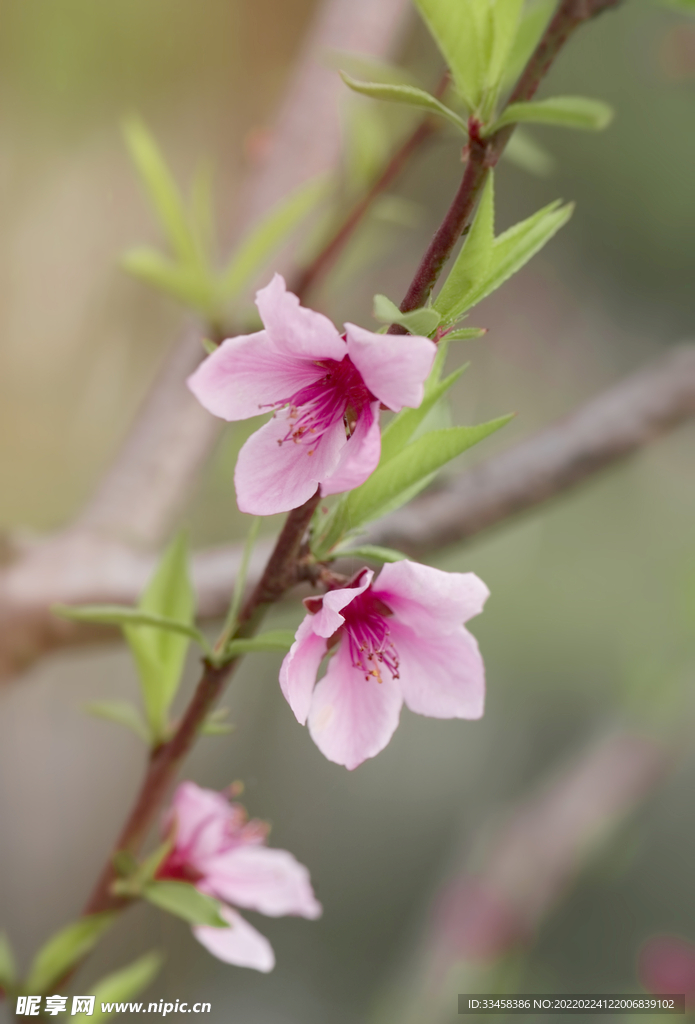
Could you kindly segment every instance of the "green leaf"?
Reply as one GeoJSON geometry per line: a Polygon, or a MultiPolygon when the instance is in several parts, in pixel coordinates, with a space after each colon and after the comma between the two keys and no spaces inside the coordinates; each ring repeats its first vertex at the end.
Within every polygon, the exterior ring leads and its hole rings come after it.
{"type": "Polygon", "coordinates": [[[488,0],[415,0],[416,5],[450,68],[457,90],[472,112],[477,109],[484,91],[486,65],[491,49],[491,25],[489,15],[488,0]]]}
{"type": "Polygon", "coordinates": [[[469,293],[478,283],[486,277],[490,267],[494,242],[494,174],[490,170],[471,228],[460,252],[447,278],[436,299],[435,307],[444,318],[451,319],[451,313],[458,308],[462,297],[469,293]]]}
{"type": "Polygon", "coordinates": [[[413,86],[373,82],[362,82],[355,79],[345,72],[341,71],[341,76],[346,85],[354,91],[374,99],[390,102],[394,102],[416,107],[438,115],[450,121],[467,136],[467,126],[461,117],[430,94],[423,90],[413,86]]]}
{"type": "Polygon", "coordinates": [[[415,0],[418,8],[450,68],[457,90],[471,111],[486,121],[494,107],[500,90],[505,68],[516,37],[523,0],[415,0]]]}
{"type": "Polygon", "coordinates": [[[374,82],[396,84],[414,84],[412,75],[403,68],[380,60],[368,54],[336,48],[332,48],[324,54],[324,63],[329,67],[337,71],[346,71],[349,75],[374,82]]]}
{"type": "Polygon", "coordinates": [[[376,294],[373,301],[373,314],[375,319],[386,324],[399,324],[408,330],[411,334],[428,336],[435,331],[441,321],[441,316],[436,310],[426,307],[402,313],[396,305],[384,295],[376,294]]]}
{"type": "Polygon", "coordinates": [[[490,92],[489,109],[493,110],[500,87],[504,80],[507,67],[518,33],[524,0],[494,0],[491,6],[492,26],[492,43],[490,60],[487,71],[486,82],[490,92]]]}
{"type": "Polygon", "coordinates": [[[114,922],[118,916],[114,911],[86,916],[60,930],[39,950],[30,968],[24,987],[28,993],[42,993],[46,991],[85,956],[114,922]]]}
{"type": "Polygon", "coordinates": [[[408,445],[384,465],[380,465],[367,481],[340,500],[329,517],[326,531],[320,541],[320,552],[330,552],[346,534],[358,530],[368,522],[394,511],[425,487],[441,467],[507,423],[512,416],[506,416],[490,422],[472,427],[461,426],[432,431],[422,436],[408,445]]]}
{"type": "Polygon", "coordinates": [[[225,651],[225,660],[232,657],[236,657],[246,653],[270,651],[288,651],[294,641],[294,634],[292,630],[279,629],[277,630],[269,631],[256,637],[235,639],[228,644],[225,651]]]}
{"type": "Polygon", "coordinates": [[[229,927],[220,914],[220,902],[212,897],[199,891],[195,886],[186,882],[163,880],[147,882],[142,889],[142,896],[152,904],[167,912],[179,917],[194,925],[205,925],[219,927],[229,927]]]}
{"type": "Polygon", "coordinates": [[[345,549],[339,548],[332,553],[335,558],[363,558],[369,561],[384,563],[393,563],[402,560],[409,559],[408,555],[396,550],[379,546],[366,544],[352,548],[345,549]]]}
{"type": "Polygon", "coordinates": [[[17,981],[17,971],[15,959],[9,939],[4,931],[0,933],[0,988],[7,990],[13,988],[17,981]]]}
{"type": "Polygon", "coordinates": [[[613,118],[613,110],[609,105],[601,101],[578,96],[558,96],[539,101],[511,104],[503,112],[498,120],[486,129],[485,135],[490,135],[506,125],[522,122],[534,123],[585,130],[603,130],[613,118]]]}
{"type": "Polygon", "coordinates": [[[128,148],[162,226],[166,233],[173,251],[183,263],[196,263],[198,258],[195,242],[189,227],[185,209],[178,187],[154,138],[140,118],[132,117],[124,121],[123,130],[128,148]]]}
{"type": "Polygon", "coordinates": [[[230,708],[218,708],[210,713],[199,730],[202,735],[227,735],[234,731],[235,727],[233,723],[225,721],[230,712],[230,708]]]}
{"type": "Polygon", "coordinates": [[[84,708],[89,714],[112,721],[133,731],[146,743],[150,743],[150,737],[147,727],[138,710],[134,705],[126,701],[104,701],[87,704],[84,708]]]}
{"type": "Polygon", "coordinates": [[[202,267],[176,263],[152,248],[146,247],[137,247],[126,252],[121,258],[120,262],[123,269],[152,286],[169,294],[185,305],[195,309],[206,315],[211,315],[215,312],[216,294],[215,281],[202,267]]]}
{"type": "Polygon", "coordinates": [[[54,613],[66,618],[98,624],[121,626],[145,626],[182,635],[194,640],[207,652],[209,648],[207,640],[200,630],[188,622],[177,620],[129,606],[111,605],[97,605],[77,606],[55,605],[51,607],[54,613]]]}
{"type": "Polygon", "coordinates": [[[487,329],[483,328],[456,328],[458,329],[448,331],[445,337],[449,340],[469,340],[481,337],[487,333],[487,329]]]}
{"type": "Polygon", "coordinates": [[[382,443],[379,469],[402,451],[433,408],[462,374],[467,369],[467,365],[456,370],[442,382],[432,381],[432,373],[422,402],[418,408],[406,408],[392,418],[382,433],[382,443]]]}
{"type": "Polygon", "coordinates": [[[503,153],[504,159],[529,173],[539,177],[549,177],[555,169],[556,165],[555,158],[523,129],[517,128],[509,139],[503,153]]]}
{"type": "Polygon", "coordinates": [[[151,951],[121,970],[112,973],[99,980],[92,988],[95,999],[94,1011],[91,1015],[84,1012],[75,1015],[72,1019],[79,1024],[109,1020],[118,1010],[102,1010],[102,1004],[117,1003],[131,1000],[147,987],[159,971],[163,961],[162,955],[156,951],[151,951]]]}
{"type": "Polygon", "coordinates": [[[271,209],[255,226],[236,249],[220,279],[220,292],[226,298],[235,297],[263,267],[275,249],[283,243],[291,233],[318,205],[327,196],[331,182],[329,176],[321,175],[302,185],[271,209]]]}
{"type": "Polygon", "coordinates": [[[508,87],[515,83],[526,66],[557,6],[557,0],[532,0],[526,6],[518,25],[516,35],[505,65],[502,81],[503,87],[508,87]]]}
{"type": "Polygon", "coordinates": [[[556,233],[570,218],[574,209],[574,204],[559,205],[561,201],[557,200],[530,217],[514,226],[495,239],[490,267],[485,279],[477,283],[472,290],[462,297],[457,307],[451,310],[448,317],[452,322],[499,287],[530,260],[556,233]]]}
{"type": "Polygon", "coordinates": [[[139,673],[148,723],[155,742],[163,739],[167,732],[169,707],[177,691],[190,637],[185,628],[192,628],[195,603],[194,595],[188,572],[187,546],[184,535],[179,535],[165,552],[139,603],[139,611],[157,618],[157,624],[125,625],[124,632],[135,658],[139,673]],[[161,619],[168,623],[177,623],[184,627],[173,630],[167,625],[162,625],[161,619]]]}

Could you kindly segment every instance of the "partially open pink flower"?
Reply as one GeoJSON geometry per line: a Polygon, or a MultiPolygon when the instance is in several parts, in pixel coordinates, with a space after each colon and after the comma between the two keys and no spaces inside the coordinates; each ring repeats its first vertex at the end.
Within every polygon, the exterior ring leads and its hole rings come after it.
{"type": "Polygon", "coordinates": [[[304,601],[310,611],[298,628],[294,644],[282,664],[279,685],[299,721],[308,724],[313,739],[327,758],[352,769],[386,747],[397,726],[403,701],[414,712],[436,718],[480,718],[484,707],[484,667],[476,640],[462,624],[481,612],[490,591],[475,574],[448,573],[407,560],[384,566],[376,582],[372,570],[363,569],[347,587],[304,601]],[[326,653],[336,647],[324,678],[315,686],[319,666],[326,653]]]}
{"type": "MultiPolygon", "coordinates": [[[[175,845],[159,869],[156,877],[191,882],[200,890],[234,906],[257,911],[270,916],[297,915],[312,919],[318,918],[323,910],[314,895],[307,870],[287,851],[264,846],[267,829],[261,821],[248,821],[243,806],[230,803],[221,793],[201,788],[191,782],[184,782],[177,788],[165,826],[166,834],[174,829],[175,845]]],[[[267,972],[273,968],[275,961],[273,951],[268,941],[228,904],[221,912],[230,927],[195,926],[193,930],[196,937],[213,955],[226,962],[267,972]]]]}
{"type": "Polygon", "coordinates": [[[276,274],[270,284],[257,293],[256,301],[265,329],[255,334],[228,339],[199,366],[187,383],[204,408],[227,421],[243,420],[273,410],[273,418],[247,440],[240,452],[234,477],[240,511],[265,516],[299,507],[314,494],[320,484],[323,496],[349,490],[364,482],[377,466],[380,456],[379,403],[394,411],[421,405],[423,384],[430,371],[436,350],[434,343],[425,337],[379,335],[347,323],[343,337],[324,315],[301,306],[297,297],[287,292],[283,278],[276,274]]]}

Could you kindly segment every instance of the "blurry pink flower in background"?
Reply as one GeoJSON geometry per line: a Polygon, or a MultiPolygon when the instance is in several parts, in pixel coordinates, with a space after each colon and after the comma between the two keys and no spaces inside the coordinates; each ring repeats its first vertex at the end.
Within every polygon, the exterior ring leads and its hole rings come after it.
{"type": "Polygon", "coordinates": [[[640,951],[638,962],[638,971],[641,984],[649,992],[655,995],[668,995],[685,994],[687,1007],[692,1009],[692,1002],[695,998],[695,944],[677,936],[669,935],[656,935],[647,940],[640,951]]]}
{"type": "MultiPolygon", "coordinates": [[[[318,918],[323,910],[313,894],[308,871],[287,851],[264,846],[267,828],[261,821],[247,821],[246,812],[239,804],[231,804],[221,793],[201,788],[190,782],[183,782],[177,789],[164,827],[167,834],[173,829],[175,845],[157,872],[157,878],[190,882],[203,892],[234,906],[257,911],[270,916],[297,915],[312,919],[318,918]]],[[[193,930],[196,937],[212,954],[225,962],[266,972],[273,968],[275,961],[272,948],[266,939],[230,906],[222,907],[221,914],[231,927],[195,926],[193,930]]]]}
{"type": "Polygon", "coordinates": [[[242,420],[273,410],[273,418],[249,438],[240,451],[234,477],[240,511],[261,516],[284,512],[301,505],[320,488],[323,496],[349,490],[364,482],[377,466],[380,457],[379,404],[393,411],[421,405],[424,385],[437,351],[433,342],[425,337],[380,335],[347,323],[344,337],[324,315],[301,306],[296,296],[287,292],[283,278],[276,274],[270,284],[258,292],[256,301],[265,329],[255,334],[226,339],[189,378],[189,388],[207,410],[228,421],[242,420]]]}
{"type": "Polygon", "coordinates": [[[384,749],[397,727],[403,702],[416,713],[432,717],[478,719],[484,712],[484,667],[476,640],[462,624],[481,612],[490,591],[475,574],[450,573],[409,561],[385,565],[374,584],[372,570],[363,569],[347,587],[304,601],[310,611],[298,628],[293,646],[283,662],[280,677],[281,688],[301,725],[308,721],[312,738],[327,758],[351,769],[384,749]],[[319,665],[327,652],[337,647],[323,679],[315,686],[319,665]]]}

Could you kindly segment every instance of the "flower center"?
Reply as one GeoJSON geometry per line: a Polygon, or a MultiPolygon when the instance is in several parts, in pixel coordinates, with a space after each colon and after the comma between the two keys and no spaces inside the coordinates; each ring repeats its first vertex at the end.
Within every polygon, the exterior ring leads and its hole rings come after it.
{"type": "Polygon", "coordinates": [[[348,643],[353,665],[364,672],[366,681],[371,677],[382,683],[381,666],[385,665],[393,678],[399,678],[399,660],[398,653],[391,640],[387,620],[392,613],[386,604],[367,590],[352,601],[342,612],[345,622],[341,629],[344,633],[348,643]]]}
{"type": "Polygon", "coordinates": [[[319,379],[303,387],[285,400],[275,403],[276,408],[289,406],[290,427],[285,437],[278,441],[279,446],[290,440],[297,444],[305,444],[308,449],[307,454],[312,455],[321,436],[339,420],[343,420],[347,438],[352,437],[363,408],[375,399],[365,384],[359,372],[347,355],[339,362],[328,358],[315,363],[327,372],[319,379]]]}

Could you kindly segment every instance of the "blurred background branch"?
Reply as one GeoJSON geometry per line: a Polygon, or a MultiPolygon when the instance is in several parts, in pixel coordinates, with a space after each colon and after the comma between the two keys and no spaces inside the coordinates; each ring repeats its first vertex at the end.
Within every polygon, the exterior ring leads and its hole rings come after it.
{"type": "MultiPolygon", "coordinates": [[[[394,547],[414,557],[426,557],[444,546],[464,540],[556,496],[646,446],[695,415],[695,345],[681,345],[651,365],[626,378],[566,418],[453,479],[376,524],[367,534],[368,543],[394,547]]],[[[52,604],[134,603],[152,570],[156,556],[149,551],[114,540],[89,527],[91,516],[98,516],[100,503],[95,502],[75,528],[50,539],[18,545],[0,573],[0,673],[8,677],[51,648],[115,637],[115,632],[58,619],[50,610],[52,604]]],[[[214,619],[223,616],[240,562],[242,545],[234,544],[197,553],[192,566],[201,617],[214,619]]],[[[154,479],[152,523],[157,517],[158,500],[167,495],[169,510],[181,496],[179,488],[186,480],[174,458],[150,465],[145,454],[133,445],[133,472],[141,484],[154,479]],[[156,483],[161,473],[161,490],[156,483]]],[[[272,545],[264,540],[255,548],[248,578],[249,588],[255,585],[272,545]]],[[[212,418],[201,413],[201,433],[212,418]]],[[[156,389],[151,399],[153,408],[163,394],[156,389]]],[[[191,415],[199,415],[191,402],[191,415]]]]}

